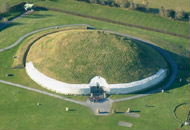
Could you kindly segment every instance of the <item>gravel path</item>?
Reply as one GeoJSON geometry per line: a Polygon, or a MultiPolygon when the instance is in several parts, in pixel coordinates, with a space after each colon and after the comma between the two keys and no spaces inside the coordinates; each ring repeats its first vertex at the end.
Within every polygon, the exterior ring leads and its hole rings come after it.
{"type": "MultiPolygon", "coordinates": [[[[96,113],[97,108],[98,108],[104,112],[110,112],[111,107],[113,102],[118,102],[123,101],[130,100],[146,96],[160,91],[161,90],[155,90],[148,92],[144,94],[140,94],[133,96],[119,99],[113,100],[109,100],[105,102],[99,103],[92,103],[79,101],[68,98],[55,94],[54,94],[44,91],[26,86],[10,82],[2,80],[0,80],[0,84],[1,83],[24,89],[26,89],[30,91],[38,92],[39,93],[57,98],[79,104],[90,108],[96,113]]],[[[168,62],[171,68],[171,75],[169,78],[168,82],[164,85],[161,87],[164,89],[168,89],[173,83],[174,82],[177,75],[177,66],[175,62],[172,58],[168,52],[154,44],[148,41],[135,37],[129,35],[116,32],[107,30],[103,30],[112,33],[117,33],[117,34],[129,37],[143,42],[148,45],[151,46],[160,52],[165,58],[168,62]]],[[[16,46],[21,43],[24,39],[33,34],[36,33],[46,30],[72,26],[91,26],[87,24],[69,24],[71,25],[67,25],[53,26],[36,30],[26,34],[18,39],[16,42],[9,46],[2,49],[0,49],[0,52],[3,52],[12,48],[16,46]]],[[[25,16],[24,13],[23,15],[16,18],[14,20],[21,17],[25,16]]]]}

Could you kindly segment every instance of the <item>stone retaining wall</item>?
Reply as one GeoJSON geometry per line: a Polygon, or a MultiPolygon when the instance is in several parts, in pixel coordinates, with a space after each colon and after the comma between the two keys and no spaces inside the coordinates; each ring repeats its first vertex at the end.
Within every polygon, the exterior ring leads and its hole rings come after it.
{"type": "MultiPolygon", "coordinates": [[[[90,88],[89,84],[71,84],[56,80],[47,76],[39,71],[35,68],[32,62],[28,62],[27,64],[26,62],[26,71],[30,78],[38,84],[45,88],[50,89],[48,90],[54,91],[58,93],[67,94],[81,95],[85,95],[90,94],[90,88]]],[[[106,87],[109,87],[109,91],[106,93],[113,94],[124,94],[131,93],[145,89],[149,88],[157,84],[163,80],[167,75],[167,71],[163,69],[160,69],[157,73],[147,78],[129,83],[115,84],[110,84],[106,87]]]]}

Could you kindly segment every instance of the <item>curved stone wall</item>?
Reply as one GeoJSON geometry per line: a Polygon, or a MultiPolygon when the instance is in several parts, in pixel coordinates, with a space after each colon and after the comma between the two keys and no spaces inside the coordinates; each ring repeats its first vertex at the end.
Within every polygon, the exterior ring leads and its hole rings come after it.
{"type": "MultiPolygon", "coordinates": [[[[32,62],[28,62],[27,64],[26,62],[26,68],[25,66],[26,71],[30,78],[38,84],[45,88],[50,89],[48,90],[54,91],[58,93],[64,94],[85,95],[90,94],[90,85],[88,84],[71,84],[56,80],[47,76],[39,71],[35,68],[32,62]]],[[[157,84],[163,80],[167,75],[167,70],[161,69],[157,72],[157,73],[147,78],[129,83],[115,84],[108,84],[109,90],[107,93],[112,94],[124,94],[131,93],[145,89],[149,88],[157,84]]]]}
{"type": "Polygon", "coordinates": [[[110,89],[110,94],[121,94],[132,93],[142,90],[149,88],[159,83],[165,79],[167,75],[167,70],[161,69],[157,72],[157,73],[151,76],[141,80],[128,83],[116,84],[111,84],[109,85],[110,89]]]}

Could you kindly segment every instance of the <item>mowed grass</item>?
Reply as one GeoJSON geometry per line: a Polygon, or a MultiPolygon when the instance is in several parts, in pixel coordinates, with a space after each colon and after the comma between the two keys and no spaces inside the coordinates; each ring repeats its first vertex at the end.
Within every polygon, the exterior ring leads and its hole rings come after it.
{"type": "MultiPolygon", "coordinates": [[[[173,108],[177,105],[184,102],[189,102],[189,90],[188,85],[184,86],[181,82],[171,86],[171,90],[163,95],[154,95],[117,104],[113,107],[120,111],[126,111],[129,106],[133,110],[139,110],[141,117],[137,119],[124,116],[121,114],[116,114],[106,117],[98,117],[93,115],[87,108],[76,105],[70,105],[69,101],[63,103],[67,105],[61,105],[63,101],[49,97],[33,93],[30,96],[30,92],[20,89],[19,90],[20,95],[12,96],[16,88],[8,88],[9,86],[0,84],[0,88],[2,91],[0,92],[1,102],[0,101],[1,123],[0,127],[2,130],[7,129],[19,130],[22,129],[85,129],[95,129],[93,130],[102,129],[106,130],[115,129],[128,129],[117,126],[118,121],[125,121],[133,123],[135,125],[130,129],[134,130],[145,129],[143,130],[152,129],[174,129],[179,128],[180,123],[175,120],[172,114],[173,108]],[[75,109],[74,113],[66,113],[67,115],[63,114],[66,106],[75,109]],[[44,106],[40,111],[33,109],[38,101],[44,106]],[[145,108],[143,104],[154,105],[157,107],[149,108],[145,108]],[[17,102],[12,101],[15,99],[17,102]]],[[[158,33],[132,28],[112,24],[68,15],[48,11],[46,12],[37,12],[30,16],[16,20],[20,25],[8,27],[0,33],[0,44],[1,48],[5,47],[11,44],[24,34],[31,31],[44,27],[55,25],[77,23],[88,23],[100,29],[107,29],[129,34],[144,39],[151,41],[160,46],[174,53],[175,53],[174,58],[179,65],[190,65],[184,62],[184,57],[188,57],[188,49],[189,43],[187,39],[180,38],[158,33]],[[40,18],[36,16],[44,16],[40,18]]],[[[11,69],[13,61],[13,56],[16,54],[18,47],[5,52],[0,53],[0,79],[2,79],[18,83],[45,90],[34,83],[26,74],[24,69],[11,69]],[[6,77],[6,73],[12,73],[16,75],[12,77],[6,77]]],[[[188,68],[184,70],[179,69],[180,75],[178,75],[184,79],[184,72],[190,71],[188,68]]],[[[178,82],[177,78],[176,82],[178,82]]]]}
{"type": "MultiPolygon", "coordinates": [[[[169,91],[166,93],[162,93],[156,94],[149,96],[133,100],[127,101],[122,102],[114,104],[113,109],[114,109],[119,112],[125,112],[129,107],[132,111],[136,111],[139,115],[140,113],[141,117],[137,119],[132,119],[131,121],[135,122],[134,125],[134,129],[146,129],[144,130],[150,129],[163,130],[163,129],[167,130],[180,128],[181,122],[177,121],[175,118],[173,111],[176,105],[177,105],[184,102],[189,102],[189,93],[188,88],[189,90],[189,85],[186,85],[181,88],[177,88],[169,91]]],[[[184,119],[187,118],[187,114],[190,109],[188,108],[182,110],[184,111],[178,115],[180,117],[184,119]]],[[[181,84],[177,83],[173,86],[177,86],[181,84]]]]}
{"type": "Polygon", "coordinates": [[[65,130],[69,129],[70,130],[86,130],[90,129],[95,130],[98,128],[93,126],[99,126],[99,128],[105,130],[124,129],[125,128],[120,128],[116,123],[121,119],[125,120],[129,119],[124,116],[120,115],[106,116],[102,117],[98,116],[94,116],[90,109],[83,106],[61,100],[33,92],[29,92],[29,91],[1,84],[0,85],[0,89],[4,89],[0,93],[1,98],[0,103],[0,115],[1,113],[0,120],[1,118],[0,126],[0,130],[23,130],[27,129],[30,130],[39,129],[43,130],[48,129],[65,130]],[[69,107],[73,111],[67,112],[65,111],[65,107],[69,107]],[[38,101],[42,105],[37,106],[38,101]]]}
{"type": "Polygon", "coordinates": [[[113,114],[109,116],[94,116],[92,112],[88,108],[68,102],[57,99],[47,96],[32,92],[27,91],[19,88],[15,88],[11,86],[0,84],[0,89],[4,89],[0,93],[1,97],[0,106],[0,119],[2,120],[0,123],[0,129],[2,130],[6,129],[17,130],[22,130],[27,129],[31,130],[36,129],[43,129],[41,130],[50,129],[57,129],[55,130],[68,129],[74,130],[76,129],[80,130],[81,129],[85,130],[89,129],[95,130],[99,129],[110,130],[123,130],[129,128],[119,126],[117,125],[118,121],[125,121],[133,123],[133,127],[129,130],[148,129],[175,129],[180,127],[180,122],[176,121],[172,112],[173,108],[179,103],[184,101],[188,101],[189,99],[184,97],[188,97],[188,86],[170,91],[170,93],[162,93],[149,96],[138,99],[123,102],[115,104],[113,107],[118,113],[113,114]],[[126,112],[127,108],[131,108],[131,110],[136,111],[140,114],[140,118],[133,118],[120,113],[118,112],[126,112]],[[65,107],[69,107],[73,111],[67,112],[65,111],[65,107]],[[37,106],[38,101],[42,105],[37,106]],[[154,106],[152,107],[145,107],[147,106],[154,106]],[[175,100],[172,99],[175,97],[175,100]]]}
{"type": "MultiPolygon", "coordinates": [[[[180,106],[176,109],[175,113],[177,118],[177,120],[178,120],[182,122],[182,123],[187,120],[187,117],[189,116],[187,116],[189,112],[190,108],[190,104],[185,104],[180,106]]],[[[189,103],[188,101],[187,103],[189,103]]]]}
{"type": "Polygon", "coordinates": [[[103,77],[110,83],[128,82],[142,79],[154,74],[160,69],[163,68],[163,69],[167,68],[167,64],[160,54],[150,47],[134,40],[121,36],[102,31],[82,30],[69,30],[48,35],[42,38],[35,43],[32,46],[27,57],[27,62],[32,61],[40,71],[46,74],[51,77],[62,81],[74,83],[88,83],[93,76],[99,75],[103,77]]]}
{"type": "MultiPolygon", "coordinates": [[[[58,8],[66,10],[72,11],[83,14],[111,19],[114,20],[143,26],[153,28],[167,31],[188,36],[189,32],[188,27],[188,22],[184,22],[173,20],[166,18],[161,17],[158,15],[147,13],[132,10],[128,10],[120,8],[112,7],[101,5],[95,4],[91,4],[84,2],[80,2],[73,0],[61,0],[56,2],[50,1],[42,2],[38,2],[35,4],[40,5],[54,8],[58,8]]],[[[186,3],[187,5],[189,4],[187,3],[186,3]]]]}

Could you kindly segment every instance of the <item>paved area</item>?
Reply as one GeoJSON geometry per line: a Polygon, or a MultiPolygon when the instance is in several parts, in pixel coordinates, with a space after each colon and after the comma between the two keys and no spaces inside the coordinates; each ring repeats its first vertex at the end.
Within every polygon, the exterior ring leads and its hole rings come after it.
{"type": "Polygon", "coordinates": [[[113,101],[112,99],[105,99],[104,101],[95,103],[90,102],[89,100],[86,102],[87,106],[91,108],[93,112],[97,115],[106,115],[110,114],[111,110],[111,108],[113,101]]]}
{"type": "MultiPolygon", "coordinates": [[[[103,102],[99,103],[92,103],[88,101],[86,102],[79,101],[68,98],[55,94],[44,91],[27,86],[22,85],[6,81],[2,80],[0,80],[0,84],[1,83],[24,89],[35,92],[50,96],[63,100],[68,101],[85,106],[90,108],[96,114],[98,108],[100,111],[100,113],[96,115],[100,115],[104,114],[105,115],[109,113],[112,105],[112,103],[117,102],[129,100],[146,96],[153,94],[157,92],[160,92],[160,90],[156,90],[150,91],[144,94],[140,94],[130,97],[119,99],[113,100],[109,99],[103,102]]],[[[168,89],[172,84],[174,82],[177,75],[177,66],[175,62],[172,58],[168,52],[161,48],[148,41],[131,36],[126,34],[122,34],[117,32],[111,31],[108,32],[118,33],[120,35],[126,36],[143,42],[148,45],[151,46],[157,50],[163,55],[170,65],[171,67],[171,75],[168,80],[168,82],[164,85],[161,87],[164,89],[168,89]]],[[[82,26],[80,25],[91,26],[87,24],[72,24],[70,25],[65,25],[55,26],[39,29],[32,32],[26,34],[18,39],[16,42],[9,46],[4,48],[0,49],[0,52],[3,52],[12,48],[16,46],[22,42],[25,38],[35,33],[46,30],[55,28],[74,26],[72,25],[77,25],[82,26]]],[[[118,123],[121,125],[132,126],[132,124],[128,124],[123,122],[118,123]]],[[[24,16],[25,15],[15,18],[15,19],[19,18],[24,16]]],[[[104,30],[107,31],[109,30],[104,30]]]]}

